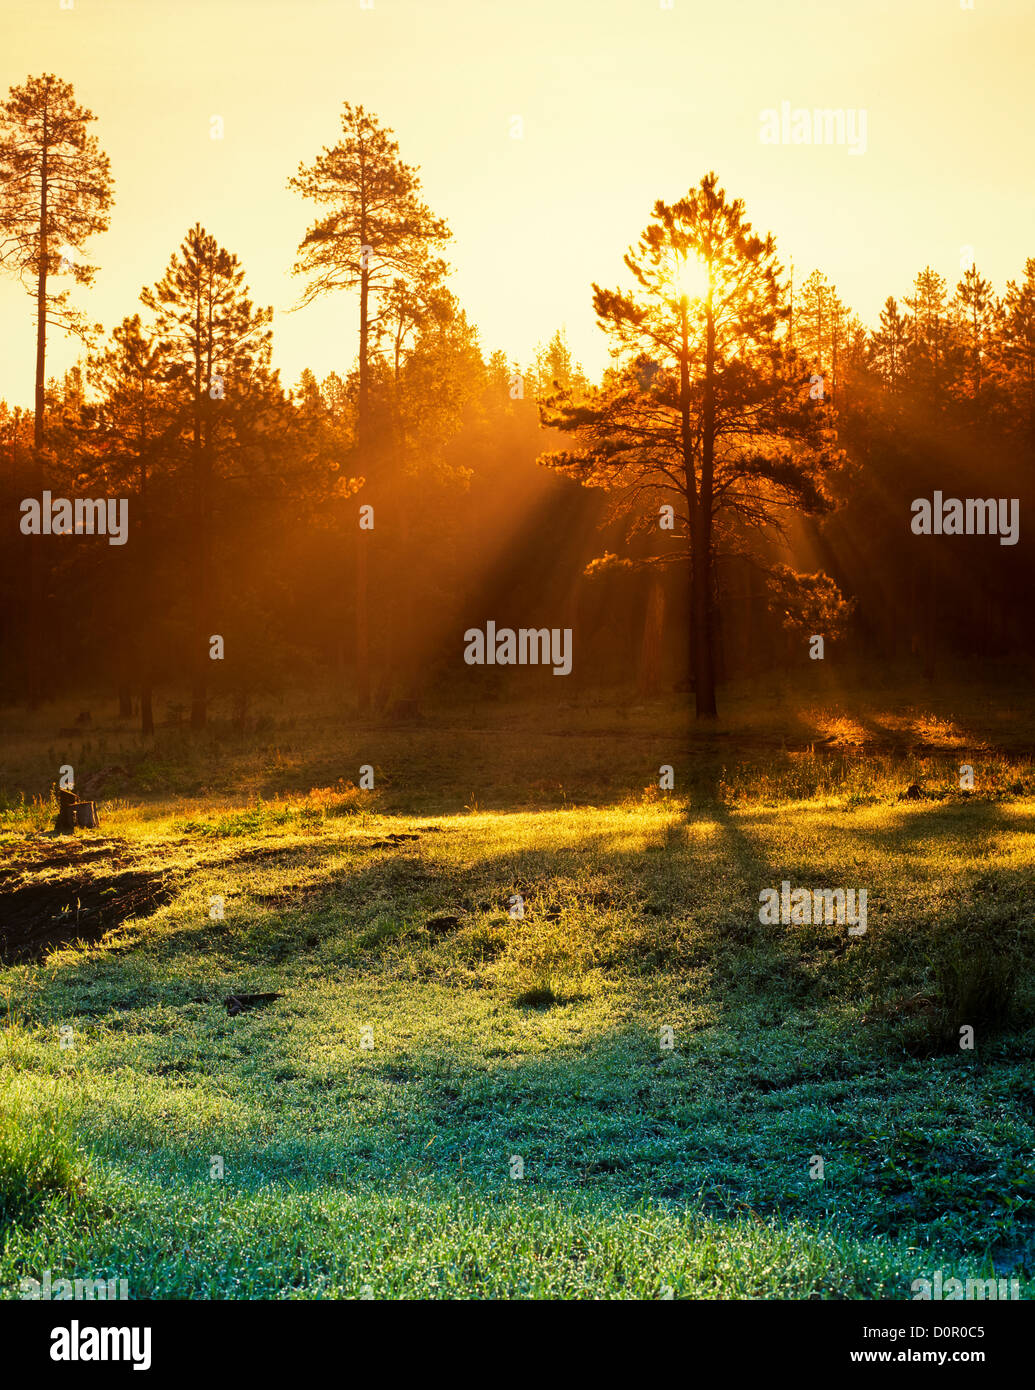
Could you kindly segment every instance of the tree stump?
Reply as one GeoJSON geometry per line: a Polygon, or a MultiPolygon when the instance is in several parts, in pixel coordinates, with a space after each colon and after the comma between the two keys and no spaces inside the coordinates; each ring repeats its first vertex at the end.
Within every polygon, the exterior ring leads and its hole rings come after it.
{"type": "Polygon", "coordinates": [[[72,834],[78,828],[96,828],[100,825],[94,802],[89,800],[79,801],[75,790],[58,790],[59,810],[55,823],[55,829],[60,833],[72,834]]]}
{"type": "Polygon", "coordinates": [[[55,826],[60,833],[73,833],[76,827],[76,811],[77,797],[74,790],[58,790],[59,810],[55,826]]]}

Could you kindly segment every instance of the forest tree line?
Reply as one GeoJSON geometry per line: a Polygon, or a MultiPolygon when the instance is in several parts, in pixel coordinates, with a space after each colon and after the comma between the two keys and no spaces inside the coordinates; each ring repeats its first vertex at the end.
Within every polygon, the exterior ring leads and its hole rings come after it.
{"type": "Polygon", "coordinates": [[[1026,590],[1032,580],[1030,547],[1001,548],[984,537],[918,537],[910,531],[910,502],[924,496],[1019,497],[1022,537],[1035,445],[1035,258],[1000,293],[969,263],[953,284],[927,266],[868,330],[818,270],[795,285],[771,237],[754,233],[743,207],[708,175],[677,204],[657,203],[640,243],[627,254],[632,290],[586,289],[615,353],[600,381],[589,382],[556,329],[528,365],[486,350],[448,283],[448,224],[424,204],[418,172],[403,163],[392,133],[367,111],[345,104],[340,139],[289,180],[300,201],[300,242],[293,251],[301,304],[342,289],[342,370],[284,386],[272,364],[272,309],[252,303],[244,266],[200,223],[188,227],[123,320],[105,334],[72,307],[66,287],[93,280],[86,242],[105,231],[114,197],[112,174],[70,86],[48,75],[14,89],[0,110],[0,256],[37,302],[35,408],[0,406],[4,699],[32,703],[86,689],[108,689],[147,732],[167,717],[203,726],[215,697],[242,723],[255,693],[339,681],[344,709],[410,708],[427,693],[558,697],[558,682],[544,672],[468,669],[462,661],[462,633],[472,622],[573,628],[577,657],[564,691],[633,681],[648,695],[671,683],[696,692],[698,712],[711,713],[717,680],[808,660],[808,636],[819,631],[854,658],[910,658],[930,677],[944,660],[1009,657],[1027,649],[1026,590]],[[129,498],[130,544],[113,547],[100,535],[33,536],[19,526],[23,501],[52,497],[129,498]],[[55,326],[82,337],[80,365],[56,380],[46,374],[46,339],[55,326]],[[678,278],[688,264],[704,274],[693,294],[678,278]],[[223,660],[210,660],[212,635],[223,638],[223,660]],[[319,213],[306,231],[305,203],[319,213]]]}

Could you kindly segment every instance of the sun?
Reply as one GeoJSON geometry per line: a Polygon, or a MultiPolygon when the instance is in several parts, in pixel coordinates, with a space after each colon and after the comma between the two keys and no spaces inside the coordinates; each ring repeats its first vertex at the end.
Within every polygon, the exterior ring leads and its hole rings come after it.
{"type": "Polygon", "coordinates": [[[680,298],[685,298],[689,301],[703,299],[708,293],[710,285],[708,265],[696,255],[688,254],[678,263],[673,280],[680,298]]]}

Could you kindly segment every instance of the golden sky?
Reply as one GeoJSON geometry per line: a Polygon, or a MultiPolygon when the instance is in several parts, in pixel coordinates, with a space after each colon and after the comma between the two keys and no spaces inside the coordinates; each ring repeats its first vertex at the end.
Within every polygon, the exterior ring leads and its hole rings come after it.
{"type": "MultiPolygon", "coordinates": [[[[999,291],[1035,251],[1035,206],[1030,138],[1035,125],[1035,5],[1026,0],[898,0],[671,0],[531,0],[334,0],[73,0],[0,0],[0,89],[47,70],[73,83],[79,100],[99,117],[93,128],[111,159],[117,189],[111,229],[89,245],[101,273],[77,301],[107,328],[138,309],[139,288],[156,280],[195,219],[242,259],[255,301],[275,306],[274,360],[289,385],[307,364],[319,375],[348,368],[355,355],[355,309],[347,294],[291,315],[298,288],[288,272],[313,208],[284,187],[297,165],[337,139],[341,102],[363,104],[396,132],[404,160],[421,165],[426,201],[452,226],[453,289],[480,330],[483,344],[526,362],[557,326],[565,326],[575,354],[596,374],[607,357],[592,311],[590,283],[625,281],[622,253],[646,223],[655,198],[674,200],[712,167],[761,232],[771,230],[799,276],[819,265],[866,322],[928,262],[955,283],[965,245],[999,291]],[[762,144],[762,111],[790,107],[866,111],[866,150],[854,155],[846,145],[762,144]],[[223,117],[224,139],[210,139],[211,116],[223,117]],[[512,138],[514,116],[523,118],[523,138],[512,138]]],[[[34,310],[16,283],[0,284],[0,397],[26,405],[32,398],[34,310]]],[[[48,366],[57,372],[75,360],[76,346],[52,335],[48,366]]]]}

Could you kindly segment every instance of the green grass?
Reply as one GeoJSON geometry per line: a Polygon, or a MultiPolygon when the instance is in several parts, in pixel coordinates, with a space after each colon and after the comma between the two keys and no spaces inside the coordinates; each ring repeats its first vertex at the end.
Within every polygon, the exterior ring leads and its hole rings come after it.
{"type": "MultiPolygon", "coordinates": [[[[131,780],[77,844],[106,850],[79,870],[101,879],[118,868],[163,869],[176,889],[167,907],[116,929],[105,941],[0,970],[0,1193],[32,1192],[4,1222],[0,1294],[16,1298],[20,1277],[127,1277],[131,1297],[630,1297],[903,1298],[930,1273],[1020,1277],[1023,1297],[1035,1268],[1034,786],[1021,739],[1000,747],[991,714],[983,725],[922,709],[908,743],[815,752],[818,729],[848,729],[841,706],[816,704],[802,742],[787,711],[774,748],[754,749],[747,712],[730,734],[689,732],[666,705],[631,714],[628,736],[614,735],[621,715],[596,706],[465,733],[459,713],[423,731],[346,727],[314,712],[295,728],[203,737],[168,730],[160,757],[115,728],[100,730],[130,772],[137,753],[169,783],[149,792],[131,780]],[[760,925],[757,894],[787,878],[797,885],[868,888],[868,934],[848,940],[842,927],[760,925]],[[220,1001],[232,992],[280,991],[276,1002],[230,1018],[220,1001]],[[964,798],[952,773],[975,762],[975,792],[964,798]],[[357,793],[358,766],[378,768],[377,791],[357,793]],[[660,763],[677,767],[675,792],[656,790],[660,763]],[[975,1028],[975,1049],[959,1049],[959,1027],[975,1028]],[[897,799],[918,779],[930,799],[897,799]],[[214,895],[226,901],[222,921],[208,916],[214,895]]],[[[10,789],[5,849],[15,863],[54,852],[17,805],[50,754],[27,722],[0,775],[10,789]]],[[[20,867],[19,885],[66,873],[66,869],[20,867]]],[[[875,697],[863,724],[891,728],[875,697]]]]}
{"type": "Polygon", "coordinates": [[[18,1223],[31,1223],[40,1207],[56,1196],[62,1199],[74,1198],[79,1189],[78,1157],[64,1130],[55,1123],[54,1118],[26,1108],[19,1110],[11,1105],[6,1094],[4,1108],[0,1110],[0,1224],[4,1227],[18,1223]]]}

